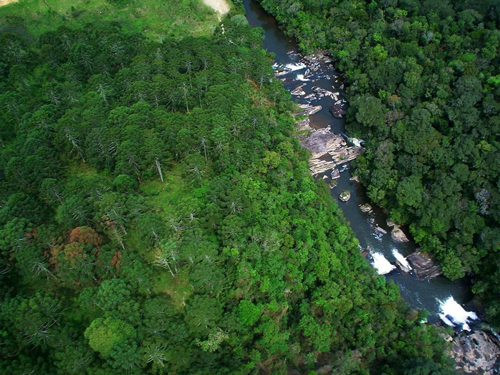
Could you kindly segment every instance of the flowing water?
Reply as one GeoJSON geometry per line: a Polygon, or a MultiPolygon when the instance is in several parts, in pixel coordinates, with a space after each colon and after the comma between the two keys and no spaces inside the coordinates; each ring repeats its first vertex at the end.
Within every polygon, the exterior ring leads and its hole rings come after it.
{"type": "MultiPolygon", "coordinates": [[[[395,243],[390,236],[391,229],[386,224],[387,217],[380,208],[373,207],[373,213],[364,213],[359,209],[360,204],[370,203],[362,186],[356,182],[349,179],[352,177],[348,162],[338,181],[338,186],[331,190],[331,195],[337,202],[363,248],[370,247],[372,251],[370,261],[378,272],[399,286],[401,294],[413,308],[424,309],[430,313],[427,321],[434,322],[441,318],[443,322],[467,329],[467,321],[476,318],[474,313],[468,313],[460,306],[469,301],[472,297],[468,283],[464,279],[453,282],[443,277],[439,277],[426,281],[419,281],[413,273],[406,273],[395,267],[396,260],[401,260],[416,249],[416,244],[412,241],[405,243],[395,243]],[[339,193],[348,189],[351,193],[351,199],[345,203],[338,199],[339,193]],[[376,226],[384,230],[375,230],[376,226]]],[[[310,116],[310,126],[316,129],[328,127],[335,133],[345,133],[345,119],[335,119],[328,110],[333,100],[328,96],[312,101],[303,98],[312,92],[312,87],[316,86],[339,93],[340,98],[343,98],[343,84],[338,73],[331,64],[326,64],[311,76],[304,76],[307,67],[301,63],[301,56],[296,53],[298,47],[294,40],[286,36],[278,27],[276,20],[265,12],[260,5],[250,0],[243,0],[247,19],[251,27],[261,27],[266,35],[263,44],[264,49],[275,54],[275,66],[288,67],[289,73],[279,77],[283,82],[285,87],[290,91],[303,84],[304,95],[293,98],[297,102],[323,106],[322,110],[310,116]]],[[[330,172],[317,176],[330,182],[330,172]]]]}

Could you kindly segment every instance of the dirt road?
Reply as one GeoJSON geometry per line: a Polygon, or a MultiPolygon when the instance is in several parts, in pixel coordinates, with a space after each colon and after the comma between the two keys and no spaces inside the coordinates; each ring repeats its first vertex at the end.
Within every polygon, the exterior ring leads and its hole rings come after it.
{"type": "MultiPolygon", "coordinates": [[[[203,0],[204,3],[219,13],[219,19],[224,15],[229,12],[230,8],[226,0],[203,0]]],[[[5,0],[0,0],[0,1],[4,1],[5,0]]]]}
{"type": "Polygon", "coordinates": [[[0,6],[3,6],[8,4],[11,3],[17,2],[19,0],[0,0],[0,6]]]}

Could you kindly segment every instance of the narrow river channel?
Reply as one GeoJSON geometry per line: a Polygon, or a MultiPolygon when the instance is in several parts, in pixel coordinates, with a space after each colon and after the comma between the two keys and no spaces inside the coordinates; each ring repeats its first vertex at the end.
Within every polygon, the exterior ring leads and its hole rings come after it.
{"type": "MultiPolygon", "coordinates": [[[[363,213],[358,206],[369,202],[363,187],[358,183],[351,180],[351,172],[347,163],[347,169],[343,172],[338,180],[338,186],[331,190],[331,195],[337,202],[363,248],[370,247],[374,253],[382,254],[390,263],[395,264],[394,250],[405,256],[416,250],[416,244],[412,241],[404,243],[397,243],[392,240],[390,233],[391,229],[386,224],[387,217],[381,209],[374,207],[373,214],[363,213]],[[345,203],[338,199],[339,193],[348,189],[351,193],[351,199],[345,203]],[[378,233],[374,230],[375,225],[385,230],[387,234],[378,233]]],[[[343,99],[343,84],[333,66],[327,66],[308,80],[304,76],[304,67],[298,64],[300,56],[295,53],[298,49],[297,44],[280,30],[275,19],[266,13],[258,3],[250,0],[243,0],[247,19],[251,27],[261,27],[265,33],[265,39],[262,45],[266,50],[275,54],[276,65],[291,67],[290,73],[279,77],[290,92],[300,85],[305,84],[302,88],[307,94],[311,93],[311,87],[317,86],[338,92],[343,99]]],[[[443,277],[439,277],[426,281],[419,281],[413,273],[406,273],[398,269],[385,276],[399,286],[401,294],[410,304],[414,308],[427,310],[430,314],[428,318],[429,323],[437,321],[442,310],[443,302],[451,297],[459,304],[452,303],[451,310],[446,310],[443,315],[449,314],[453,316],[463,313],[459,305],[468,302],[472,297],[469,286],[465,280],[460,280],[453,282],[443,277]]],[[[333,133],[345,133],[345,119],[335,119],[328,110],[333,100],[327,96],[311,102],[302,97],[293,96],[296,103],[309,103],[316,106],[321,104],[322,110],[310,116],[310,126],[316,129],[330,127],[333,133]]],[[[321,178],[326,177],[326,181],[330,183],[330,172],[317,176],[321,178]]]]}

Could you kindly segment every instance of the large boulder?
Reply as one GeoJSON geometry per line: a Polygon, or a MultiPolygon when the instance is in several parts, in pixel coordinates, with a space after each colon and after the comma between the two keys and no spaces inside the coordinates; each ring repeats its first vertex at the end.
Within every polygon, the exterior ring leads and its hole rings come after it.
{"type": "Polygon", "coordinates": [[[331,132],[328,128],[313,130],[308,138],[301,142],[301,145],[311,151],[313,157],[317,158],[333,150],[344,149],[346,145],[341,135],[335,134],[331,132]]]}
{"type": "Polygon", "coordinates": [[[337,102],[332,103],[329,108],[329,110],[334,117],[337,118],[343,118],[343,117],[346,113],[342,102],[341,101],[337,101],[337,102]]]}
{"type": "Polygon", "coordinates": [[[471,333],[462,332],[453,339],[452,344],[452,355],[456,362],[456,369],[461,372],[469,374],[495,374],[496,365],[500,358],[500,349],[498,340],[493,336],[483,331],[475,331],[471,333]]]}
{"type": "Polygon", "coordinates": [[[351,196],[351,195],[350,191],[346,190],[339,195],[339,199],[343,202],[346,202],[350,200],[351,196]]]}
{"type": "Polygon", "coordinates": [[[373,211],[372,206],[368,203],[364,203],[366,204],[360,204],[359,207],[362,212],[367,213],[371,213],[373,211]]]}
{"type": "Polygon", "coordinates": [[[407,259],[411,265],[414,270],[416,275],[419,280],[427,280],[438,276],[442,274],[442,270],[440,268],[432,258],[426,254],[418,250],[412,253],[407,256],[407,259]]]}
{"type": "Polygon", "coordinates": [[[400,227],[395,225],[392,230],[391,235],[392,239],[396,242],[407,242],[409,241],[405,234],[400,228],[400,227]]]}

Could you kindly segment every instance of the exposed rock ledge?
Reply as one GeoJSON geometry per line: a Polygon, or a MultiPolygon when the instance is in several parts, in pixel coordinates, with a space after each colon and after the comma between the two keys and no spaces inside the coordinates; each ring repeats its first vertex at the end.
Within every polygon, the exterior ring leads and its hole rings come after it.
{"type": "Polygon", "coordinates": [[[419,280],[427,280],[438,276],[442,274],[442,271],[432,258],[430,258],[427,254],[423,253],[419,250],[415,251],[407,256],[407,259],[410,263],[414,270],[416,275],[419,280]]]}
{"type": "Polygon", "coordinates": [[[319,174],[335,168],[338,164],[343,164],[354,159],[362,153],[362,147],[349,147],[341,135],[332,133],[328,128],[322,128],[324,129],[312,130],[308,138],[307,138],[301,142],[302,146],[310,150],[312,155],[309,161],[310,170],[313,175],[319,174]]]}
{"type": "Polygon", "coordinates": [[[396,242],[407,242],[409,241],[407,237],[403,231],[401,230],[399,226],[394,225],[391,234],[392,239],[396,242]]]}
{"type": "MultiPolygon", "coordinates": [[[[309,134],[309,132],[313,130],[310,126],[310,121],[309,117],[308,117],[303,120],[297,121],[295,124],[295,128],[297,132],[304,132],[308,134],[309,134]]],[[[300,137],[296,137],[300,140],[302,139],[300,137]]],[[[308,137],[306,136],[305,136],[304,139],[308,137]]]]}
{"type": "Polygon", "coordinates": [[[322,105],[314,106],[307,104],[301,104],[303,103],[297,105],[301,108],[302,108],[302,110],[294,113],[291,115],[294,117],[300,116],[311,115],[321,110],[322,109],[322,105]]]}
{"type": "Polygon", "coordinates": [[[475,331],[471,333],[462,332],[452,339],[449,335],[446,339],[452,342],[451,356],[456,360],[456,370],[462,373],[471,374],[495,374],[498,367],[496,365],[500,358],[500,348],[498,339],[489,333],[482,331],[475,331]]]}

